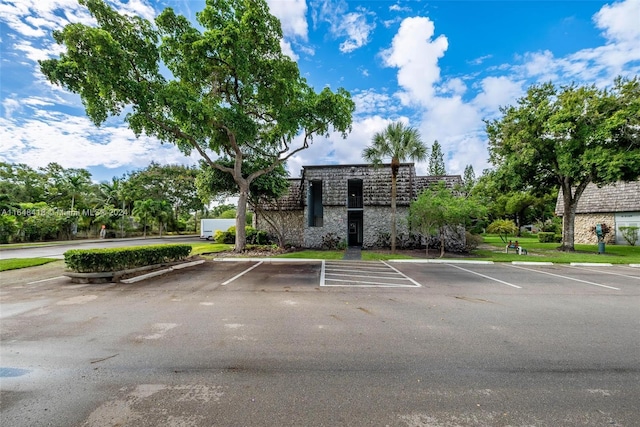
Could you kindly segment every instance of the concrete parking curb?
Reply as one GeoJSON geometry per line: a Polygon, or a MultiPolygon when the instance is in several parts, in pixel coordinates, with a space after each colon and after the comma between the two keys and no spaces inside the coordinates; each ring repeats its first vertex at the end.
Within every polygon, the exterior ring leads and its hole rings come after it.
{"type": "Polygon", "coordinates": [[[570,266],[574,266],[593,267],[606,267],[613,266],[613,264],[609,263],[587,263],[574,262],[570,263],[570,266]]]}
{"type": "MultiPolygon", "coordinates": [[[[213,261],[230,262],[261,262],[265,263],[276,262],[314,262],[331,261],[329,260],[316,259],[296,258],[253,258],[231,257],[224,257],[220,258],[214,258],[213,261]]],[[[339,261],[338,259],[334,261],[339,261]]]]}
{"type": "Polygon", "coordinates": [[[512,261],[511,264],[514,265],[520,265],[539,266],[547,266],[554,265],[554,263],[552,262],[544,262],[526,261],[512,261]]]}
{"type": "Polygon", "coordinates": [[[411,263],[429,263],[444,264],[442,263],[450,264],[454,264],[458,263],[463,264],[473,264],[490,265],[495,263],[492,261],[469,260],[445,259],[393,259],[386,262],[411,263]]]}
{"type": "Polygon", "coordinates": [[[201,264],[205,262],[205,259],[181,264],[169,268],[156,271],[145,274],[127,279],[120,280],[121,283],[129,284],[144,280],[150,278],[165,274],[172,271],[181,269],[201,264]]]}

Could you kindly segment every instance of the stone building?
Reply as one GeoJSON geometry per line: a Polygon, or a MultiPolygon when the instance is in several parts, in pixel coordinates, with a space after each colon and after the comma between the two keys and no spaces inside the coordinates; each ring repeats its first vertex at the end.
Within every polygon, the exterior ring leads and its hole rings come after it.
{"type": "MultiPolygon", "coordinates": [[[[631,182],[619,182],[613,185],[609,185],[598,188],[595,184],[589,184],[578,201],[575,218],[574,242],[581,244],[597,244],[597,237],[592,230],[596,224],[607,224],[613,232],[606,236],[606,243],[628,244],[622,235],[619,227],[630,226],[640,226],[640,180],[631,182]]],[[[562,192],[559,192],[556,207],[556,215],[563,216],[563,210],[562,192]]]]}
{"type": "MultiPolygon", "coordinates": [[[[345,165],[304,166],[301,173],[301,178],[291,179],[289,192],[275,202],[254,207],[254,226],[280,236],[286,243],[302,247],[317,248],[322,246],[323,237],[331,233],[351,246],[374,247],[382,235],[390,233],[391,197],[391,168],[389,164],[374,167],[369,164],[345,165]]],[[[414,163],[405,163],[400,165],[397,178],[396,214],[398,235],[408,232],[407,217],[410,202],[432,183],[443,180],[451,187],[462,182],[460,175],[446,176],[416,176],[414,163]]]]}

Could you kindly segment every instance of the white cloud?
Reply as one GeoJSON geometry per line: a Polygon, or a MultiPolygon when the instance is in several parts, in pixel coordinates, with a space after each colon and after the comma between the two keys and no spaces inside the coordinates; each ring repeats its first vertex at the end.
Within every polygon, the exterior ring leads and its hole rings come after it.
{"type": "Polygon", "coordinates": [[[467,88],[466,84],[464,82],[461,78],[451,78],[439,87],[439,91],[444,94],[450,93],[454,95],[462,95],[466,92],[467,88]]]}
{"type": "Polygon", "coordinates": [[[287,41],[281,38],[280,43],[280,47],[282,51],[282,53],[290,57],[293,61],[297,61],[299,59],[298,55],[294,52],[291,46],[290,42],[287,41]]]}
{"type": "Polygon", "coordinates": [[[278,18],[281,22],[283,33],[285,37],[297,37],[305,41],[308,39],[308,26],[306,17],[307,9],[306,0],[267,0],[271,13],[278,18]]]}
{"type": "Polygon", "coordinates": [[[77,0],[49,0],[45,1],[37,0],[4,0],[0,5],[0,20],[4,21],[11,29],[24,37],[31,38],[40,38],[49,35],[52,30],[59,29],[70,22],[81,22],[87,24],[92,22],[90,17],[85,8],[79,5],[77,0]]]}
{"type": "Polygon", "coordinates": [[[15,99],[8,98],[8,99],[3,100],[2,104],[5,111],[5,118],[10,119],[15,111],[19,111],[21,107],[20,102],[15,99]]]}
{"type": "MultiPolygon", "coordinates": [[[[343,139],[339,133],[332,133],[329,138],[315,138],[314,142],[309,149],[303,150],[289,160],[288,165],[288,169],[293,177],[298,176],[302,166],[330,164],[358,164],[365,163],[362,157],[362,152],[366,146],[370,144],[374,134],[383,130],[392,120],[384,118],[378,115],[368,117],[354,120],[352,132],[348,135],[347,139],[343,139]]],[[[409,122],[405,116],[398,119],[404,122],[409,122]]]]}
{"type": "Polygon", "coordinates": [[[429,18],[423,17],[405,18],[394,38],[390,48],[381,52],[385,66],[398,68],[398,84],[405,90],[400,95],[405,105],[416,104],[428,105],[434,96],[434,84],[440,80],[440,69],[437,62],[444,54],[448,47],[448,40],[443,34],[432,41],[435,29],[433,22],[429,18]]]}
{"type": "Polygon", "coordinates": [[[494,56],[490,54],[488,54],[474,59],[467,62],[473,65],[479,65],[481,64],[488,59],[492,58],[494,56]]]}
{"type": "Polygon", "coordinates": [[[85,168],[98,165],[113,168],[122,166],[135,167],[143,167],[153,160],[162,163],[181,163],[194,164],[196,160],[195,156],[185,157],[174,145],[161,145],[156,139],[142,136],[136,139],[132,132],[124,125],[113,127],[105,126],[97,129],[87,118],[58,113],[53,113],[43,110],[36,110],[29,120],[0,119],[0,160],[13,163],[26,163],[33,167],[40,167],[52,162],[56,162],[67,168],[85,168]]]}
{"type": "Polygon", "coordinates": [[[390,11],[403,12],[407,12],[411,11],[411,8],[407,6],[400,6],[399,2],[395,4],[391,5],[389,8],[390,11]]]}
{"type": "Polygon", "coordinates": [[[486,115],[492,115],[499,111],[499,107],[515,104],[516,100],[524,94],[523,81],[514,81],[504,75],[499,77],[488,77],[483,79],[480,83],[480,91],[471,103],[477,107],[486,115]]]}
{"type": "Polygon", "coordinates": [[[401,17],[397,17],[392,19],[386,20],[383,21],[383,26],[384,24],[385,28],[389,28],[394,25],[402,21],[402,19],[401,17]]]}
{"type": "MultiPolygon", "coordinates": [[[[603,30],[605,37],[611,41],[620,42],[631,42],[640,43],[640,0],[627,0],[603,6],[594,16],[593,19],[597,27],[603,30]]],[[[635,49],[640,49],[640,44],[635,44],[635,49]]]]}
{"type": "Polygon", "coordinates": [[[369,23],[365,14],[359,13],[349,13],[344,16],[336,28],[338,35],[347,35],[347,40],[340,44],[340,51],[344,53],[348,53],[363,46],[369,42],[369,36],[375,28],[375,23],[369,23]]]}
{"type": "Polygon", "coordinates": [[[326,0],[321,4],[319,12],[314,12],[314,17],[330,24],[330,34],[335,38],[347,38],[340,45],[340,51],[343,53],[349,53],[367,44],[370,40],[370,36],[376,26],[372,19],[369,21],[373,14],[360,6],[356,12],[348,12],[348,3],[343,0],[334,1],[330,0],[326,0]]]}
{"type": "Polygon", "coordinates": [[[352,97],[352,99],[356,106],[355,115],[382,114],[389,116],[393,115],[399,111],[399,107],[395,99],[384,93],[379,93],[372,89],[356,92],[352,97]]]}
{"type": "Polygon", "coordinates": [[[640,0],[628,0],[603,6],[593,17],[594,24],[602,31],[607,41],[604,45],[591,48],[585,48],[567,56],[558,58],[549,50],[527,53],[522,57],[515,59],[522,60],[522,64],[512,68],[522,78],[532,78],[539,82],[552,80],[558,84],[573,82],[590,84],[594,83],[599,86],[608,86],[617,75],[634,75],[640,73],[640,0]]]}

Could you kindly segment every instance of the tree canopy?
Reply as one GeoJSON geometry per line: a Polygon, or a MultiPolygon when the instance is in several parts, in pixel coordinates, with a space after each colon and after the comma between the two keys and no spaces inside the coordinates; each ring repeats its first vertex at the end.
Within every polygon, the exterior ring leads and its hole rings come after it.
{"type": "Polygon", "coordinates": [[[557,88],[551,83],[532,86],[516,105],[501,108],[502,117],[485,122],[489,139],[490,160],[506,180],[510,181],[512,188],[536,190],[543,193],[556,185],[561,189],[563,200],[563,234],[562,249],[574,251],[574,221],[577,204],[584,190],[589,183],[601,185],[622,181],[635,180],[640,176],[640,80],[636,77],[632,79],[617,78],[611,88],[600,89],[594,86],[581,86],[573,85],[557,88]]]}
{"type": "Polygon", "coordinates": [[[110,117],[126,112],[125,120],[136,135],[146,134],[176,145],[187,155],[195,150],[209,166],[231,175],[238,187],[238,200],[236,250],[241,251],[245,246],[244,221],[250,184],[257,177],[271,171],[301,150],[308,148],[315,136],[328,136],[333,129],[345,137],[351,126],[354,104],[348,92],[340,87],[335,93],[326,87],[317,94],[300,74],[296,63],[281,51],[282,30],[279,20],[270,13],[266,0],[207,0],[204,10],[196,14],[198,27],[168,7],[152,22],[140,17],[120,14],[101,0],[78,0],[98,22],[95,27],[77,23],[66,25],[63,30],[54,32],[54,39],[67,48],[58,58],[40,61],[41,70],[50,81],[80,95],[88,115],[97,126],[110,117]],[[267,166],[244,177],[241,167],[245,158],[267,159],[267,166]],[[233,160],[232,166],[216,160],[220,155],[233,160]]]}

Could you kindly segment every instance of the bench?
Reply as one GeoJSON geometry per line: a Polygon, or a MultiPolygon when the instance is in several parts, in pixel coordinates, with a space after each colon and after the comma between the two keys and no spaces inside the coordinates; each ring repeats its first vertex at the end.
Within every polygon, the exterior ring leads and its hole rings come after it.
{"type": "Polygon", "coordinates": [[[507,244],[505,248],[505,253],[509,253],[510,249],[514,250],[518,255],[527,255],[528,251],[524,248],[518,245],[514,244],[507,244]]]}

